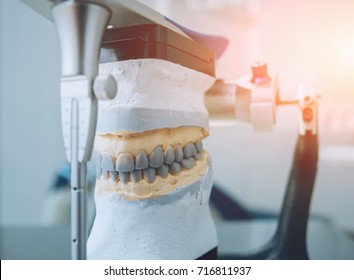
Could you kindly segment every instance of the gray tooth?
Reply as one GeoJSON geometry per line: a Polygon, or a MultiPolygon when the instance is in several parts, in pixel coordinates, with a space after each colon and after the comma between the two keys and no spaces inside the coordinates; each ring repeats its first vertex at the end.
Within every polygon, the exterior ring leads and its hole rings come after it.
{"type": "Polygon", "coordinates": [[[197,151],[197,153],[201,153],[203,150],[203,146],[202,141],[198,141],[195,143],[195,147],[197,151]]]}
{"type": "Polygon", "coordinates": [[[185,157],[186,159],[192,157],[193,155],[193,148],[195,149],[194,145],[195,144],[190,143],[186,144],[183,148],[184,159],[185,157]]]}
{"type": "Polygon", "coordinates": [[[169,165],[173,163],[175,160],[175,156],[173,148],[171,146],[167,146],[164,152],[165,152],[165,156],[164,163],[169,165]]]}
{"type": "Polygon", "coordinates": [[[97,166],[101,166],[101,156],[98,151],[94,150],[93,149],[92,155],[92,159],[93,163],[97,166]]]}
{"type": "Polygon", "coordinates": [[[134,170],[134,160],[133,156],[129,153],[120,153],[116,161],[116,170],[120,172],[129,172],[134,170]]]}
{"type": "Polygon", "coordinates": [[[116,181],[118,176],[118,173],[114,171],[111,171],[109,172],[110,174],[111,181],[116,181]]]}
{"type": "Polygon", "coordinates": [[[148,168],[143,170],[144,178],[148,183],[153,183],[156,179],[156,169],[152,168],[148,168]]]}
{"type": "Polygon", "coordinates": [[[158,168],[158,167],[162,166],[163,162],[164,162],[164,158],[163,153],[161,146],[157,146],[152,152],[149,156],[150,166],[154,168],[158,168]]]}
{"type": "Polygon", "coordinates": [[[129,182],[129,172],[119,172],[119,176],[120,180],[123,184],[125,184],[129,182]]]}
{"type": "Polygon", "coordinates": [[[197,153],[197,150],[194,144],[192,144],[192,154],[193,158],[197,153]]]}
{"type": "Polygon", "coordinates": [[[130,173],[131,179],[134,183],[137,183],[142,180],[142,170],[134,170],[130,173]]]}
{"type": "Polygon", "coordinates": [[[135,158],[135,169],[146,169],[149,165],[148,159],[146,154],[144,150],[142,150],[138,152],[135,158]]]}
{"type": "Polygon", "coordinates": [[[168,175],[169,171],[169,167],[167,165],[163,165],[157,169],[157,175],[163,178],[166,178],[168,175]]]}
{"type": "Polygon", "coordinates": [[[203,155],[200,153],[196,153],[195,157],[194,155],[195,160],[202,160],[203,159],[203,155]]]}
{"type": "Polygon", "coordinates": [[[177,144],[175,147],[174,154],[175,152],[175,161],[179,162],[182,161],[183,157],[183,150],[180,144],[177,144]]]}
{"type": "Polygon", "coordinates": [[[104,155],[103,153],[102,161],[102,165],[101,165],[103,170],[106,171],[115,171],[115,168],[113,159],[109,154],[105,153],[104,155]]]}
{"type": "Polygon", "coordinates": [[[183,169],[188,170],[193,168],[194,166],[195,161],[193,157],[191,157],[187,159],[183,159],[181,163],[182,170],[183,169]]]}
{"type": "Polygon", "coordinates": [[[178,162],[174,162],[173,164],[169,166],[169,170],[171,174],[175,176],[176,175],[178,175],[181,171],[181,167],[179,163],[178,162]]]}

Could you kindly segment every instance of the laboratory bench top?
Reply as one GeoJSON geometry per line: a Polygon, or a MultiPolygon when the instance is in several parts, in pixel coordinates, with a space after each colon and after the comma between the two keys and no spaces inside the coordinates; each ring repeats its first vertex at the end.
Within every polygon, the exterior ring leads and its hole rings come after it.
{"type": "MultiPolygon", "coordinates": [[[[53,260],[70,259],[70,230],[69,226],[46,227],[38,226],[0,226],[0,259],[14,260],[18,259],[25,260],[42,260],[49,259],[53,260]]],[[[240,254],[255,251],[267,242],[273,236],[277,223],[273,218],[268,220],[234,221],[218,221],[216,225],[219,243],[218,248],[218,254],[221,258],[226,255],[240,254]]],[[[307,242],[310,259],[354,259],[354,236],[325,219],[318,218],[314,218],[310,220],[308,227],[307,242]]]]}

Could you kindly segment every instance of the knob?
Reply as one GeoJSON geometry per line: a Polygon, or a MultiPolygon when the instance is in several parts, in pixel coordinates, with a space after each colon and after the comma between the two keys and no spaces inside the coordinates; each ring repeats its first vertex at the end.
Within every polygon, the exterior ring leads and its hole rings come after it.
{"type": "Polygon", "coordinates": [[[252,71],[252,77],[251,82],[255,84],[260,85],[269,82],[271,79],[268,74],[267,69],[267,64],[263,62],[256,62],[251,65],[252,71]]]}
{"type": "Polygon", "coordinates": [[[108,100],[112,99],[116,96],[117,92],[117,84],[114,78],[110,75],[100,75],[95,78],[93,86],[94,93],[96,97],[100,100],[108,100]]]}

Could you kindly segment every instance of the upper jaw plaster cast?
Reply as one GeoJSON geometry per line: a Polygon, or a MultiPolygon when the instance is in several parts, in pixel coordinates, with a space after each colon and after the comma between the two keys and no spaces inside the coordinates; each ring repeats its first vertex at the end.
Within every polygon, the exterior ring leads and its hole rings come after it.
{"type": "Polygon", "coordinates": [[[207,75],[168,61],[153,59],[139,59],[100,64],[100,74],[111,74],[117,80],[118,92],[116,98],[112,101],[100,103],[94,156],[97,168],[97,176],[95,200],[96,204],[96,218],[88,242],[88,257],[92,259],[196,259],[217,246],[216,232],[210,215],[208,203],[212,184],[212,169],[210,157],[203,148],[202,141],[208,134],[208,113],[204,106],[204,92],[214,83],[214,78],[207,75]]]}

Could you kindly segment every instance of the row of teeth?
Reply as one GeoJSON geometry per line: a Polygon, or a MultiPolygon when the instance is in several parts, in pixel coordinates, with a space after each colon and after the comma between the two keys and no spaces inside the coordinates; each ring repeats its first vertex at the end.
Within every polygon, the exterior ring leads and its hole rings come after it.
{"type": "Polygon", "coordinates": [[[120,181],[125,184],[131,181],[136,183],[144,179],[149,183],[153,183],[156,179],[156,175],[165,178],[170,174],[176,176],[180,174],[184,170],[192,169],[195,165],[195,160],[202,160],[203,158],[202,154],[203,148],[202,142],[199,141],[195,143],[188,143],[183,147],[179,144],[173,147],[168,146],[163,150],[161,146],[157,146],[148,156],[144,150],[138,152],[135,157],[129,153],[120,153],[117,158],[113,158],[109,153],[105,153],[101,156],[97,151],[93,151],[93,159],[96,164],[96,174],[97,180],[102,175],[104,179],[110,178],[110,180],[116,182],[120,181]]]}

